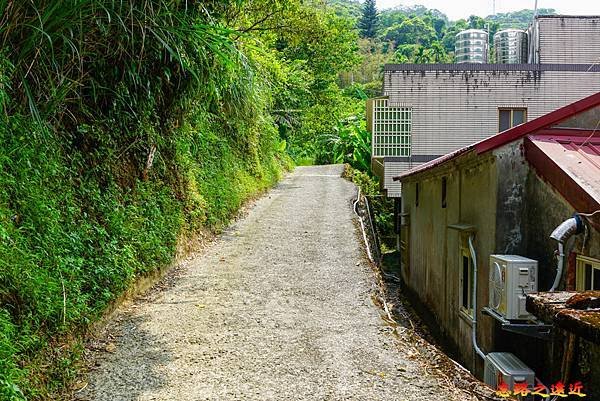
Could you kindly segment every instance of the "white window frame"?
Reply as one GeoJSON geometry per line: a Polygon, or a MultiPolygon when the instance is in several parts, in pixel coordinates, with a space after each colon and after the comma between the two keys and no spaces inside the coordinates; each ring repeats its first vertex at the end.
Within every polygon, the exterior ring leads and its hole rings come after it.
{"type": "MultiPolygon", "coordinates": [[[[600,274],[600,260],[599,260],[581,255],[577,255],[576,260],[576,291],[582,291],[591,290],[585,288],[585,265],[591,265],[592,271],[591,284],[593,288],[594,277],[596,274],[600,274]]],[[[596,288],[595,290],[600,290],[600,288],[596,288]]]]}
{"type": "Polygon", "coordinates": [[[411,157],[412,107],[394,107],[388,106],[388,99],[385,98],[373,99],[372,122],[372,157],[411,157]]]}

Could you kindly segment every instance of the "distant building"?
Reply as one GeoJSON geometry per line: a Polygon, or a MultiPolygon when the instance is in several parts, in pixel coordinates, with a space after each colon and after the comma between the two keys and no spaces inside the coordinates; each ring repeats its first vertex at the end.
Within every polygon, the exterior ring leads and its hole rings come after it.
{"type": "Polygon", "coordinates": [[[537,64],[543,63],[557,64],[561,63],[568,64],[585,64],[600,63],[600,16],[578,16],[556,15],[538,15],[528,29],[529,45],[529,62],[537,64]]]}
{"type": "Polygon", "coordinates": [[[600,66],[573,64],[439,64],[399,64],[385,66],[384,77],[384,98],[370,100],[367,105],[367,125],[372,134],[372,169],[381,179],[382,188],[389,197],[401,197],[401,184],[393,181],[393,177],[419,165],[522,123],[529,121],[600,90],[600,66]]]}
{"type": "MultiPolygon", "coordinates": [[[[515,283],[518,293],[502,293],[492,279],[498,266],[490,266],[491,255],[515,254],[538,261],[536,288],[542,292],[550,289],[557,276],[556,241],[549,237],[554,229],[575,213],[591,213],[600,210],[600,106],[600,92],[544,115],[532,101],[528,102],[529,121],[497,134],[496,122],[483,121],[481,130],[488,129],[489,137],[397,175],[393,179],[402,184],[402,241],[403,245],[401,274],[405,284],[430,312],[439,328],[454,345],[462,361],[481,375],[484,361],[475,354],[472,338],[473,324],[477,318],[476,338],[484,352],[511,351],[534,370],[537,377],[549,386],[559,380],[582,381],[589,399],[600,399],[600,311],[570,310],[563,304],[573,293],[549,294],[545,307],[533,308],[528,304],[529,312],[535,312],[555,329],[544,339],[538,338],[535,326],[527,335],[517,323],[485,315],[481,310],[491,304],[490,294],[495,291],[513,301],[521,314],[526,314],[524,293],[519,289],[535,278],[528,272],[515,283]],[[556,307],[557,298],[562,300],[557,312],[541,313],[542,309],[556,307]],[[470,248],[469,239],[473,242],[474,254],[470,248]],[[476,282],[476,297],[472,296],[476,282]],[[477,262],[477,276],[473,256],[477,262]]],[[[600,212],[593,217],[582,217],[581,233],[564,242],[564,271],[558,278],[558,290],[600,290],[600,212]]],[[[476,122],[461,114],[467,127],[475,127],[476,122]]],[[[509,277],[503,272],[496,277],[501,283],[509,277]]],[[[429,124],[439,124],[433,116],[429,124]]]]}

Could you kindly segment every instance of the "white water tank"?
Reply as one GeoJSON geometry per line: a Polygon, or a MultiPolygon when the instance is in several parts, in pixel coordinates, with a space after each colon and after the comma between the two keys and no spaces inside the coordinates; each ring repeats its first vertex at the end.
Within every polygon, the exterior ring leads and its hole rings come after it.
{"type": "Polygon", "coordinates": [[[488,32],[484,30],[474,29],[469,29],[460,32],[456,35],[455,46],[455,59],[456,63],[488,63],[488,32]]]}
{"type": "Polygon", "coordinates": [[[496,63],[503,64],[522,64],[527,63],[528,57],[528,36],[525,30],[517,29],[506,29],[497,32],[494,36],[494,50],[496,63]]]}

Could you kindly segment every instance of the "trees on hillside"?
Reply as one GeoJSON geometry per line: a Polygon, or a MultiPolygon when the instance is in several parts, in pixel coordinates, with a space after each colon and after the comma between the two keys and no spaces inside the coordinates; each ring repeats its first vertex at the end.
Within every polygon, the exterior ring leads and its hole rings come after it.
{"type": "Polygon", "coordinates": [[[430,44],[435,40],[437,35],[435,30],[432,26],[427,24],[424,20],[415,16],[404,20],[399,24],[389,27],[385,32],[383,38],[387,41],[392,41],[398,44],[416,44],[428,46],[430,44]]]}
{"type": "Polygon", "coordinates": [[[413,63],[417,64],[440,63],[447,63],[451,62],[451,57],[445,50],[441,43],[436,41],[427,47],[417,44],[410,44],[400,45],[397,49],[394,55],[394,61],[400,63],[413,63]]]}
{"type": "MultiPolygon", "coordinates": [[[[377,12],[374,0],[366,0],[362,5],[362,12],[355,20],[362,38],[372,41],[367,48],[371,54],[378,48],[382,48],[385,53],[389,53],[391,57],[398,61],[407,59],[411,62],[418,60],[440,60],[451,61],[455,46],[456,34],[462,30],[471,28],[488,30],[490,37],[490,45],[493,45],[493,36],[498,30],[508,28],[526,28],[533,15],[533,10],[524,10],[484,17],[472,15],[467,18],[450,22],[446,16],[438,10],[427,8],[423,6],[399,6],[377,12]],[[406,49],[418,49],[424,46],[423,55],[435,53],[435,57],[415,56],[419,50],[411,51],[406,49]],[[402,50],[394,54],[401,46],[402,50]]],[[[344,15],[356,15],[358,8],[361,4],[356,0],[327,0],[336,6],[336,12],[345,7],[350,11],[344,15]]],[[[556,14],[554,9],[539,9],[540,14],[556,14]]]]}
{"type": "Polygon", "coordinates": [[[376,8],[375,0],[366,0],[363,7],[363,12],[358,25],[362,37],[367,38],[375,38],[378,32],[379,28],[379,17],[378,12],[376,8]]]}
{"type": "MultiPolygon", "coordinates": [[[[486,20],[495,22],[499,24],[499,29],[514,28],[526,29],[532,20],[534,12],[534,10],[527,10],[523,10],[505,13],[500,13],[486,17],[486,20]]],[[[538,9],[538,15],[555,15],[557,10],[549,8],[542,8],[538,9]]]]}

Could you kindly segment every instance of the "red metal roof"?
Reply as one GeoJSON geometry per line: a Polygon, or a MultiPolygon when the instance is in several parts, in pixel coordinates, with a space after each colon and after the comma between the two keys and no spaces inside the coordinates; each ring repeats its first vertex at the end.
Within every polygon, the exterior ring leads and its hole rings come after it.
{"type": "Polygon", "coordinates": [[[567,135],[560,135],[559,130],[555,130],[554,135],[535,135],[527,137],[525,141],[525,157],[542,178],[549,182],[579,212],[590,212],[600,209],[600,131],[581,133],[577,136],[567,135]]]}
{"type": "Polygon", "coordinates": [[[413,168],[398,176],[392,177],[393,181],[400,181],[405,178],[419,173],[439,165],[441,165],[471,150],[476,146],[473,144],[459,149],[455,151],[442,156],[413,168]]]}
{"type": "Polygon", "coordinates": [[[600,105],[600,92],[592,95],[573,103],[553,111],[540,117],[497,134],[476,144],[477,153],[482,153],[499,147],[533,133],[538,130],[552,126],[573,116],[588,110],[596,106],[600,105]]]}
{"type": "Polygon", "coordinates": [[[474,150],[479,154],[495,149],[515,140],[523,138],[540,130],[550,127],[575,115],[600,105],[600,92],[592,95],[573,103],[553,111],[545,115],[492,136],[479,142],[465,147],[407,171],[399,176],[393,177],[393,181],[401,181],[406,178],[440,165],[445,163],[469,151],[474,150]]]}

